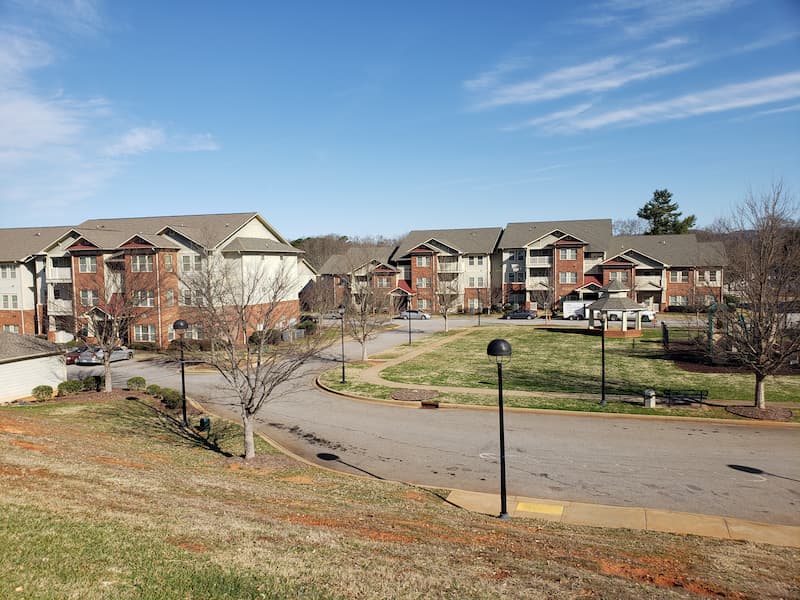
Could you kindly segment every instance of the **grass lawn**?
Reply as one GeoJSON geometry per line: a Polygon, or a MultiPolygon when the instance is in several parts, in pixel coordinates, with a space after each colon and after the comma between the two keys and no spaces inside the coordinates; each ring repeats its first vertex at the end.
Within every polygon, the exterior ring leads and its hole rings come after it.
{"type": "Polygon", "coordinates": [[[613,598],[618,599],[716,597],[769,599],[796,597],[800,550],[747,543],[657,533],[569,526],[534,520],[502,521],[465,512],[442,501],[441,492],[385,482],[348,477],[300,465],[260,445],[258,459],[245,465],[239,458],[241,444],[239,427],[213,422],[221,451],[214,451],[196,437],[185,435],[174,419],[151,407],[144,396],[118,394],[105,401],[54,401],[42,405],[0,408],[0,571],[0,598],[365,598],[613,598]]]}
{"type": "MultiPolygon", "coordinates": [[[[504,337],[512,344],[513,356],[504,367],[504,385],[506,389],[562,393],[599,393],[601,376],[601,338],[578,329],[568,332],[526,327],[481,327],[430,352],[386,369],[382,374],[385,379],[404,383],[483,388],[496,387],[496,367],[486,354],[487,343],[497,337],[504,337]]],[[[704,373],[687,372],[663,357],[662,348],[656,331],[647,331],[647,337],[634,340],[606,339],[606,375],[607,393],[640,396],[645,389],[708,389],[710,400],[742,400],[745,404],[753,401],[754,376],[748,374],[704,373]]],[[[768,377],[766,388],[767,401],[800,402],[800,376],[768,377]]]]}

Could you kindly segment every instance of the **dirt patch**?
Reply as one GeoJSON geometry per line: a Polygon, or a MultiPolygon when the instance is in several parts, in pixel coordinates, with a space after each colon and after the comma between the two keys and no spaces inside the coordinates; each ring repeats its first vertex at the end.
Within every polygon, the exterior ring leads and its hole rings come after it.
{"type": "Polygon", "coordinates": [[[784,422],[792,420],[793,414],[792,409],[774,407],[762,409],[752,406],[731,406],[726,408],[726,411],[746,418],[765,420],[780,421],[784,422]]]}
{"type": "Polygon", "coordinates": [[[403,496],[405,499],[414,501],[418,502],[422,502],[426,500],[426,496],[419,492],[410,490],[405,492],[403,496]]]}
{"type": "Polygon", "coordinates": [[[33,443],[20,440],[12,440],[11,444],[24,449],[36,451],[44,451],[48,450],[48,447],[43,445],[33,443]]]}
{"type": "Polygon", "coordinates": [[[46,479],[51,479],[55,477],[54,473],[42,468],[32,468],[32,469],[13,466],[14,465],[0,464],[0,477],[4,476],[9,477],[34,477],[46,479]]]}
{"type": "Polygon", "coordinates": [[[25,423],[19,420],[6,417],[0,417],[0,432],[18,435],[39,435],[43,433],[41,429],[31,424],[25,423]]]}
{"type": "Polygon", "coordinates": [[[167,539],[168,543],[172,544],[180,548],[196,554],[208,552],[208,548],[204,543],[183,540],[167,539]]]}
{"type": "Polygon", "coordinates": [[[613,561],[602,558],[599,562],[600,571],[605,574],[622,577],[665,588],[673,588],[684,589],[691,593],[701,596],[715,598],[721,598],[744,599],[744,595],[716,589],[706,584],[690,580],[682,574],[678,573],[674,565],[665,560],[653,561],[659,563],[648,566],[640,566],[613,561]]]}
{"type": "Polygon", "coordinates": [[[363,526],[347,520],[337,520],[329,518],[324,518],[298,514],[286,517],[290,522],[307,526],[322,527],[337,530],[343,530],[353,533],[358,536],[376,541],[383,542],[410,544],[417,543],[419,540],[415,538],[391,531],[387,529],[380,530],[363,526]]]}

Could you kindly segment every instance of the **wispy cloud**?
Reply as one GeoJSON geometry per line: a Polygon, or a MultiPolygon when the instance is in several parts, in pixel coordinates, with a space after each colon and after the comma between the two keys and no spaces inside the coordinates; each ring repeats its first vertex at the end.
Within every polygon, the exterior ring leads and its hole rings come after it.
{"type": "Polygon", "coordinates": [[[776,76],[740,83],[727,85],[691,94],[686,94],[667,100],[628,106],[608,111],[592,113],[587,111],[562,111],[534,119],[528,122],[529,126],[538,127],[552,133],[567,133],[597,129],[612,126],[627,126],[689,118],[699,115],[722,112],[751,107],[794,99],[800,97],[800,70],[776,76]]]}
{"type": "MultiPolygon", "coordinates": [[[[103,97],[75,98],[68,90],[43,88],[35,79],[36,71],[60,62],[62,55],[40,33],[27,28],[15,27],[10,20],[0,27],[0,201],[52,206],[73,204],[77,199],[90,197],[122,170],[127,159],[152,151],[187,152],[218,150],[219,146],[210,133],[172,132],[173,127],[135,126],[120,134],[117,115],[111,102],[103,97]]],[[[27,0],[18,4],[21,11],[40,15],[32,22],[41,23],[44,18],[58,22],[60,29],[74,33],[94,33],[104,27],[95,2],[76,0],[72,2],[27,0]]]]}
{"type": "Polygon", "coordinates": [[[769,115],[800,111],[800,103],[768,110],[758,111],[755,116],[767,116],[769,115]]]}
{"type": "Polygon", "coordinates": [[[557,99],[581,93],[598,93],[617,89],[634,82],[656,78],[688,69],[695,64],[690,61],[670,64],[658,59],[632,59],[620,56],[609,56],[597,60],[560,69],[546,74],[534,79],[513,84],[501,86],[489,91],[488,97],[477,104],[477,108],[483,109],[516,104],[524,104],[557,99]]]}
{"type": "Polygon", "coordinates": [[[701,20],[730,10],[739,3],[735,0],[608,0],[594,6],[597,14],[590,14],[577,20],[579,24],[595,27],[619,27],[623,32],[632,37],[641,37],[656,31],[675,27],[689,21],[701,20]]]}
{"type": "Polygon", "coordinates": [[[671,37],[657,43],[650,45],[647,49],[650,51],[658,52],[686,45],[689,43],[689,38],[681,36],[683,37],[671,37]]]}
{"type": "Polygon", "coordinates": [[[105,150],[105,154],[112,157],[128,156],[142,154],[150,151],[163,145],[166,139],[166,135],[162,129],[158,128],[139,127],[132,129],[127,132],[116,142],[108,146],[105,150]]]}
{"type": "Polygon", "coordinates": [[[470,91],[478,91],[496,86],[505,76],[509,74],[524,68],[529,64],[529,59],[522,57],[515,57],[502,61],[493,67],[481,73],[474,78],[463,82],[463,86],[470,91]]]}

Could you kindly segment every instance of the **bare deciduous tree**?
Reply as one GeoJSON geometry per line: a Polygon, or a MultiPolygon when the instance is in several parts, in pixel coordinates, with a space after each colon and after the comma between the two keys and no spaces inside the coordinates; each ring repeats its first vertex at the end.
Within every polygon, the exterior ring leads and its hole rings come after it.
{"type": "Polygon", "coordinates": [[[459,302],[462,296],[462,293],[457,278],[449,281],[439,281],[436,291],[436,300],[439,312],[442,316],[444,320],[444,331],[448,333],[448,316],[450,312],[457,310],[459,302]]]}
{"type": "Polygon", "coordinates": [[[632,218],[630,219],[624,219],[614,220],[612,224],[613,235],[622,236],[642,235],[645,234],[647,222],[638,218],[632,218]]]}
{"type": "Polygon", "coordinates": [[[98,290],[101,298],[84,316],[88,324],[89,336],[94,338],[96,346],[103,350],[104,384],[104,392],[112,392],[111,354],[114,349],[127,341],[132,326],[143,320],[153,311],[159,300],[156,296],[158,287],[154,271],[130,272],[125,277],[124,263],[118,263],[109,270],[117,275],[107,275],[105,283],[98,282],[98,286],[104,285],[105,289],[98,290]]]}
{"type": "Polygon", "coordinates": [[[361,345],[361,361],[366,360],[368,356],[367,349],[367,344],[369,340],[374,338],[376,334],[389,319],[389,310],[391,302],[391,296],[382,289],[378,289],[367,283],[357,284],[351,296],[350,302],[346,307],[344,318],[348,329],[353,338],[361,345]]]}
{"type": "Polygon", "coordinates": [[[266,403],[272,399],[278,387],[298,376],[300,368],[329,344],[318,332],[312,332],[297,340],[291,340],[294,328],[291,300],[295,295],[297,285],[288,267],[282,262],[279,268],[270,270],[260,261],[245,268],[238,262],[217,257],[209,261],[204,270],[192,273],[181,283],[192,291],[195,303],[187,317],[200,326],[204,337],[212,341],[214,349],[205,356],[205,361],[219,372],[238,396],[244,433],[245,460],[255,457],[254,418],[266,403]]]}
{"type": "Polygon", "coordinates": [[[800,352],[800,328],[786,307],[796,304],[800,290],[800,232],[797,206],[783,188],[781,183],[772,186],[770,191],[756,198],[751,192],[728,222],[727,251],[729,264],[725,274],[732,293],[738,296],[746,310],[718,313],[726,322],[726,338],[732,355],[749,368],[755,375],[754,405],[763,410],[766,404],[765,381],[767,376],[774,373],[800,352]]]}

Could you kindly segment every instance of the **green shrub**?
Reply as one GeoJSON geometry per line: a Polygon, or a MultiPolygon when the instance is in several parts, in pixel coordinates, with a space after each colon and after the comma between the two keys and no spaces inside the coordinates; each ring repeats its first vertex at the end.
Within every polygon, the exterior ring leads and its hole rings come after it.
{"type": "Polygon", "coordinates": [[[53,388],[48,385],[39,385],[32,389],[31,395],[38,401],[43,401],[51,399],[53,394],[53,388]]]}
{"type": "Polygon", "coordinates": [[[58,387],[57,396],[64,396],[77,393],[84,389],[82,381],[78,380],[70,380],[59,383],[58,387]]]}
{"type": "Polygon", "coordinates": [[[146,387],[146,393],[154,397],[160,397],[162,393],[162,388],[155,384],[151,384],[146,387]]]}
{"type": "Polygon", "coordinates": [[[249,337],[249,343],[253,345],[258,345],[262,343],[269,344],[278,344],[281,340],[281,333],[279,330],[271,329],[265,329],[265,330],[253,332],[249,337]]]}
{"type": "Polygon", "coordinates": [[[137,376],[131,378],[127,380],[127,389],[135,391],[145,390],[146,386],[146,380],[142,377],[137,376]]]}
{"type": "Polygon", "coordinates": [[[87,391],[98,391],[102,390],[104,386],[105,380],[104,376],[86,376],[82,381],[83,389],[87,391]]]}
{"type": "Polygon", "coordinates": [[[308,335],[315,333],[317,329],[317,324],[312,320],[301,320],[297,327],[299,329],[304,329],[308,335]]]}
{"type": "Polygon", "coordinates": [[[176,409],[182,406],[182,395],[179,391],[169,388],[162,388],[161,393],[162,397],[162,401],[168,408],[172,409],[176,409]]]}

